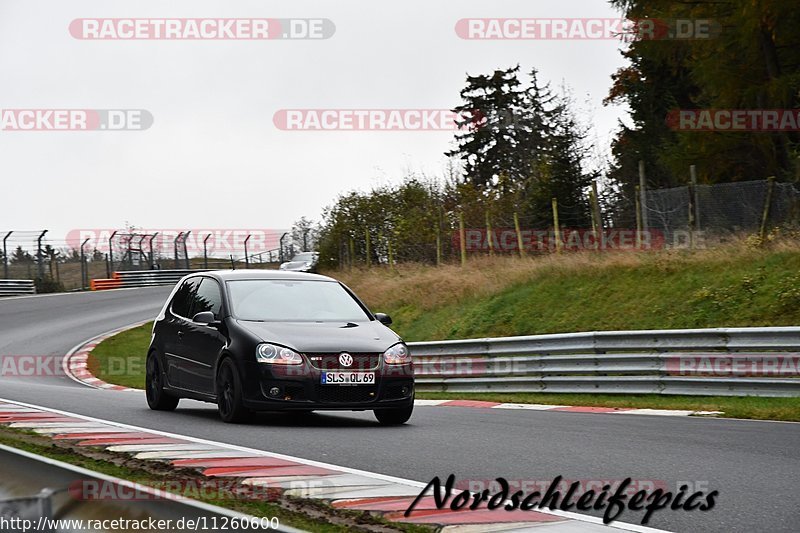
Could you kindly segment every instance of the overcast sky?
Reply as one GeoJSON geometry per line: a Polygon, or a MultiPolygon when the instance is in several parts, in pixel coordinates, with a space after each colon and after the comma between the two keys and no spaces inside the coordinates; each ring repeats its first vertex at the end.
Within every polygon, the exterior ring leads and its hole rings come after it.
{"type": "Polygon", "coordinates": [[[370,0],[136,1],[72,1],[0,0],[0,108],[111,109],[144,109],[153,114],[153,126],[144,131],[40,132],[0,131],[0,159],[2,166],[0,230],[48,228],[54,241],[76,228],[122,227],[127,222],[149,228],[284,228],[303,215],[315,218],[339,193],[399,180],[408,169],[441,175],[452,132],[328,132],[280,131],[273,123],[273,115],[280,109],[328,108],[450,108],[456,105],[467,74],[479,74],[520,63],[524,70],[539,68],[541,80],[570,86],[601,144],[606,145],[624,109],[602,107],[612,73],[624,63],[614,40],[504,41],[463,40],[455,34],[455,21],[468,17],[606,18],[619,16],[603,0],[456,0],[381,2],[370,0]],[[74,18],[153,17],[327,18],[335,22],[336,32],[331,39],[249,41],[81,40],[71,37],[68,26],[74,18]]]}

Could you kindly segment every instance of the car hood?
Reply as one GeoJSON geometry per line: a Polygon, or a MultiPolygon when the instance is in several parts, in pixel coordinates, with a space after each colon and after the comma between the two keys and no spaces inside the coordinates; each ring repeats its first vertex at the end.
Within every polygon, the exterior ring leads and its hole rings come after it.
{"type": "Polygon", "coordinates": [[[359,352],[382,352],[401,340],[397,334],[376,320],[356,323],[338,322],[261,322],[237,320],[239,325],[266,342],[272,342],[290,347],[302,353],[333,353],[342,351],[359,352]]]}

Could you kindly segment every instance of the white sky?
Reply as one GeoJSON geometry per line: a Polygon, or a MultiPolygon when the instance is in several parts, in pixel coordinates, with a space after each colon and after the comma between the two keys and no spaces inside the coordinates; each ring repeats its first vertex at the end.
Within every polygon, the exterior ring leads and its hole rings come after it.
{"type": "Polygon", "coordinates": [[[288,108],[450,108],[459,104],[458,94],[468,74],[479,74],[520,63],[524,71],[537,66],[542,81],[569,85],[578,101],[588,100],[592,115],[583,117],[605,148],[623,110],[600,105],[610,86],[610,76],[623,62],[617,41],[469,41],[458,38],[453,27],[458,19],[469,17],[619,17],[603,0],[455,0],[380,2],[366,0],[138,1],[74,1],[0,0],[0,108],[146,109],[154,115],[154,125],[144,132],[0,132],[1,187],[0,230],[50,228],[50,238],[56,240],[72,229],[122,227],[126,221],[148,228],[284,228],[303,215],[314,218],[342,192],[399,180],[408,168],[441,175],[452,134],[447,132],[317,132],[279,131],[272,123],[274,112],[288,108]],[[337,25],[333,38],[321,41],[90,41],[73,39],[67,29],[73,18],[222,17],[329,18],[337,25]]]}

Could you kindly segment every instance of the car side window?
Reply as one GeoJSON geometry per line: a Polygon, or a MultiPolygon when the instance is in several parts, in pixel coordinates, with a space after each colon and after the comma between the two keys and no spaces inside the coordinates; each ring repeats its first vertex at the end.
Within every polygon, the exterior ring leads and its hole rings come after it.
{"type": "Polygon", "coordinates": [[[190,316],[191,308],[200,280],[197,278],[193,278],[184,282],[176,292],[171,304],[172,313],[179,316],[189,318],[190,316]]]}
{"type": "Polygon", "coordinates": [[[203,278],[198,290],[197,290],[193,300],[194,305],[191,311],[193,317],[197,313],[209,311],[213,313],[216,320],[221,319],[222,299],[219,284],[211,278],[203,278]]]}

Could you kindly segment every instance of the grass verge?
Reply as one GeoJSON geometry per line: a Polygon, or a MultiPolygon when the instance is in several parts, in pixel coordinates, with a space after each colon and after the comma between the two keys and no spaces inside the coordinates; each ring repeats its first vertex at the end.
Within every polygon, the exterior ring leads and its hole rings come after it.
{"type": "Polygon", "coordinates": [[[195,490],[210,481],[198,473],[182,470],[173,473],[166,464],[137,460],[127,455],[94,448],[73,446],[65,441],[56,442],[35,433],[0,426],[0,443],[38,455],[150,487],[169,490],[172,485],[164,485],[168,481],[184,481],[186,486],[195,488],[186,496],[214,505],[258,517],[277,517],[282,525],[288,525],[308,531],[323,533],[344,533],[348,531],[364,531],[420,533],[434,531],[432,527],[393,523],[367,513],[336,509],[316,501],[282,497],[274,501],[238,499],[216,499],[208,496],[213,490],[195,490]]]}
{"type": "Polygon", "coordinates": [[[447,400],[466,399],[505,403],[522,403],[556,405],[603,407],[638,408],[703,411],[722,411],[724,417],[733,418],[787,421],[800,421],[800,398],[762,398],[758,397],[692,396],[628,395],[594,394],[522,393],[492,393],[470,394],[438,393],[418,393],[417,398],[422,399],[447,400]]]}
{"type": "Polygon", "coordinates": [[[92,351],[87,363],[87,369],[96,377],[106,382],[132,388],[144,389],[145,385],[146,357],[154,323],[150,322],[141,326],[121,332],[103,341],[92,351]]]}
{"type": "Polygon", "coordinates": [[[740,243],[691,253],[684,251],[589,253],[578,253],[524,258],[502,257],[470,258],[466,266],[398,265],[393,271],[387,268],[357,269],[332,273],[353,289],[371,309],[392,314],[395,330],[408,341],[414,341],[541,334],[580,331],[798,325],[800,317],[800,244],[782,243],[766,248],[756,248],[740,243]]]}

